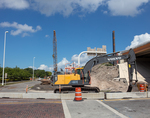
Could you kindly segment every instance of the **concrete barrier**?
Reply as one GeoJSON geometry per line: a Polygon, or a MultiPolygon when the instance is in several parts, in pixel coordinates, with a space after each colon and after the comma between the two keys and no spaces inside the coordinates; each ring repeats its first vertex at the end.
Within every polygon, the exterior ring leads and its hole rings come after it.
{"type": "Polygon", "coordinates": [[[147,95],[149,99],[150,97],[150,92],[147,92],[147,95]]]}
{"type": "MultiPolygon", "coordinates": [[[[66,93],[68,94],[60,93],[62,94],[56,93],[58,94],[54,93],[18,93],[2,92],[4,93],[0,93],[0,98],[31,98],[35,99],[39,98],[48,99],[61,99],[63,100],[68,99],[73,100],[75,97],[75,93],[66,93]]],[[[101,93],[82,93],[82,98],[85,99],[91,99],[95,100],[102,99],[118,99],[133,98],[145,98],[149,97],[150,99],[150,92],[132,92],[116,93],[106,93],[106,98],[103,96],[105,96],[103,92],[99,92],[101,93]]]]}
{"type": "Polygon", "coordinates": [[[23,98],[34,98],[35,99],[40,98],[43,99],[41,98],[46,99],[60,99],[60,94],[48,93],[24,93],[23,96],[23,98]]]}
{"type": "Polygon", "coordinates": [[[50,99],[60,99],[60,94],[48,93],[11,93],[7,92],[5,93],[0,93],[0,98],[31,98],[35,99],[39,98],[50,99]]]}
{"type": "Polygon", "coordinates": [[[23,93],[12,93],[8,92],[4,93],[5,92],[1,93],[0,94],[0,98],[23,98],[23,93]]]}
{"type": "Polygon", "coordinates": [[[150,93],[149,91],[147,95],[147,92],[125,92],[123,93],[106,93],[106,99],[119,99],[132,98],[147,98],[149,96],[150,98],[150,93]]]}
{"type": "Polygon", "coordinates": [[[82,98],[85,99],[83,98],[88,99],[96,99],[96,100],[100,99],[104,99],[104,92],[99,92],[101,93],[82,93],[82,98]]]}
{"type": "Polygon", "coordinates": [[[63,100],[68,99],[73,100],[75,97],[75,93],[64,93],[66,94],[62,93],[61,96],[62,101],[63,100]]]}
{"type": "MultiPolygon", "coordinates": [[[[96,99],[96,100],[100,99],[104,99],[104,92],[99,92],[101,93],[82,93],[82,98],[85,99],[96,99]]],[[[69,99],[73,100],[75,97],[75,93],[67,93],[65,94],[61,94],[61,99],[69,99]]]]}
{"type": "MultiPolygon", "coordinates": [[[[38,99],[36,98],[43,99],[41,98],[46,99],[63,99],[61,100],[68,99],[73,100],[75,97],[75,93],[66,93],[68,94],[60,93],[62,94],[56,93],[58,94],[52,93],[0,93],[0,98],[7,98],[5,97],[10,98],[29,98],[38,99]]],[[[87,99],[104,99],[104,93],[102,92],[98,93],[82,93],[82,98],[87,99]]]]}

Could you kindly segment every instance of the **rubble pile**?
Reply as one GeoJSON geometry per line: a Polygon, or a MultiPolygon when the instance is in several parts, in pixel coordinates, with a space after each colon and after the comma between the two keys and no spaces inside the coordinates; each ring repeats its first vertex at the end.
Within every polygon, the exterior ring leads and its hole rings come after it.
{"type": "Polygon", "coordinates": [[[91,71],[91,86],[95,86],[100,88],[100,91],[115,91],[126,92],[128,88],[128,86],[127,82],[125,78],[119,78],[119,70],[117,66],[108,66],[108,63],[104,63],[106,64],[99,64],[93,67],[91,71]]]}

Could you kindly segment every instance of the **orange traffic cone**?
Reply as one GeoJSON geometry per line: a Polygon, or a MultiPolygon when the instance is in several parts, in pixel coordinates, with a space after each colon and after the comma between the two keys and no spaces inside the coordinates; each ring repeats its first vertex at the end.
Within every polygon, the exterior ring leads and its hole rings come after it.
{"type": "Polygon", "coordinates": [[[26,87],[26,94],[28,91],[28,84],[26,87]]]}

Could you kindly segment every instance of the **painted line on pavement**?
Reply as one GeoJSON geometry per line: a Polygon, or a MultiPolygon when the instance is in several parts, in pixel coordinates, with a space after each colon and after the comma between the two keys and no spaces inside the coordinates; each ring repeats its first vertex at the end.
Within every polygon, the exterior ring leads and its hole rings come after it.
{"type": "Polygon", "coordinates": [[[114,109],[109,106],[98,100],[95,100],[105,107],[116,114],[117,115],[121,117],[122,118],[128,118],[128,117],[120,113],[114,109]]]}
{"type": "Polygon", "coordinates": [[[113,99],[109,100],[105,99],[106,100],[100,100],[103,101],[119,101],[132,100],[150,100],[150,98],[131,98],[129,99],[113,99]]]}
{"type": "Polygon", "coordinates": [[[65,118],[71,118],[71,116],[68,108],[65,100],[62,100],[62,104],[65,116],[65,118]]]}
{"type": "Polygon", "coordinates": [[[39,93],[37,92],[42,93],[54,93],[54,92],[50,90],[51,91],[42,90],[44,91],[40,90],[41,91],[37,90],[34,90],[28,89],[28,93],[32,92],[39,93]]]}
{"type": "Polygon", "coordinates": [[[120,101],[131,100],[135,100],[133,99],[113,99],[109,100],[105,99],[106,100],[100,100],[103,101],[120,101]]]}

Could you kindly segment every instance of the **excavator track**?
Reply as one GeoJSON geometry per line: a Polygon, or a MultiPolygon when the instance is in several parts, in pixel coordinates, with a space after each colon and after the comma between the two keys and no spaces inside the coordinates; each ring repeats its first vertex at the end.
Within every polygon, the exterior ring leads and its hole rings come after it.
{"type": "MultiPolygon", "coordinates": [[[[96,93],[100,92],[100,89],[97,87],[91,87],[83,86],[85,87],[80,87],[83,94],[84,93],[96,93]]],[[[54,91],[54,93],[59,93],[60,91],[61,90],[62,93],[66,93],[75,92],[75,88],[77,87],[62,87],[60,90],[59,88],[56,88],[54,91]]]]}

